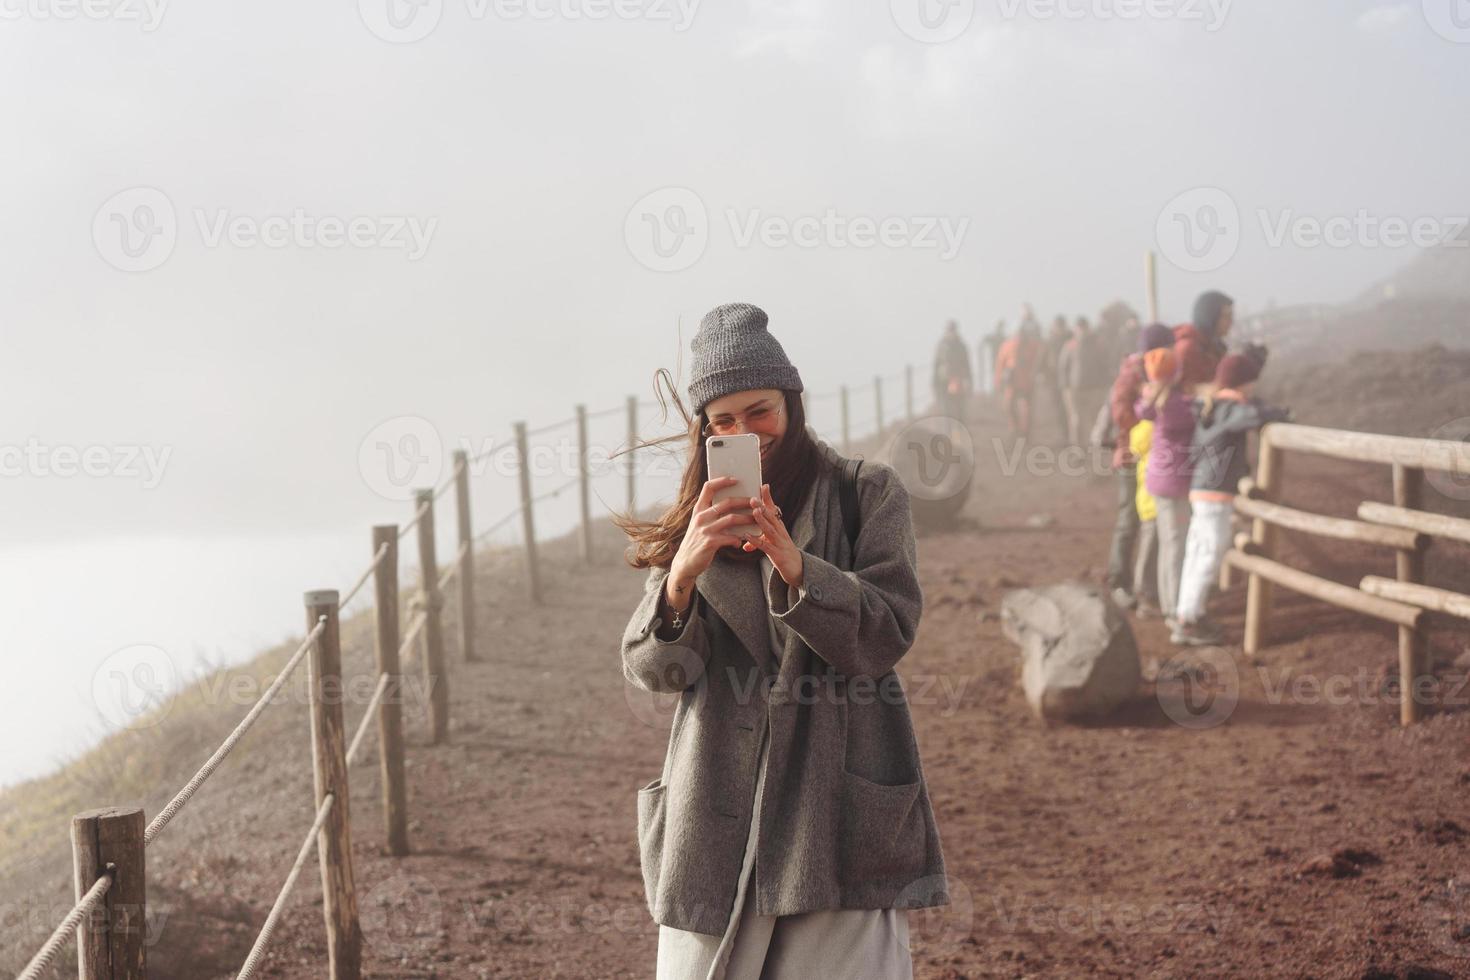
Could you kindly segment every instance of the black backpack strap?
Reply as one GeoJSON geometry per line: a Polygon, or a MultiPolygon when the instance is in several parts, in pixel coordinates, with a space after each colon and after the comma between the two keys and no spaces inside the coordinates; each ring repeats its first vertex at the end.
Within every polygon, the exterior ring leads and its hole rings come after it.
{"type": "Polygon", "coordinates": [[[843,520],[844,531],[848,541],[850,553],[855,553],[856,542],[860,525],[859,499],[857,481],[862,459],[845,459],[838,473],[838,497],[843,520]]]}

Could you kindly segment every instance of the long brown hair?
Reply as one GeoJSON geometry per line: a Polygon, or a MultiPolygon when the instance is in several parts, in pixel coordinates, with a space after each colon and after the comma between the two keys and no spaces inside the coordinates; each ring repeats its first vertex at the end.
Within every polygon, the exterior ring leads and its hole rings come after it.
{"type": "MultiPolygon", "coordinates": [[[[614,514],[612,521],[632,539],[624,558],[635,568],[669,567],[686,534],[699,493],[708,478],[702,430],[708,420],[703,410],[692,415],[683,403],[666,368],[656,371],[654,388],[666,420],[669,407],[659,383],[663,383],[684,421],[686,432],[640,442],[613,455],[683,441],[689,453],[675,502],[655,520],[642,520],[632,513],[614,514]]],[[[772,499],[782,511],[782,522],[789,528],[824,463],[820,451],[808,432],[800,392],[782,390],[788,426],[762,476],[770,484],[772,499]]],[[[759,551],[746,552],[737,547],[724,547],[720,553],[736,560],[757,561],[763,553],[759,551]]]]}

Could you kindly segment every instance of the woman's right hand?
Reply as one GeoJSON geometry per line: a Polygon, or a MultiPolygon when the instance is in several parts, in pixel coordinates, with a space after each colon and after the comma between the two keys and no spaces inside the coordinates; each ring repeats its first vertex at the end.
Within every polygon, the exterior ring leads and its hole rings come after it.
{"type": "Polygon", "coordinates": [[[689,526],[670,567],[669,586],[683,596],[687,596],[695,579],[709,567],[719,549],[727,546],[740,547],[744,539],[728,531],[731,526],[754,523],[751,508],[746,498],[736,497],[713,503],[713,493],[738,484],[737,477],[727,476],[706,481],[695,503],[689,526]]]}

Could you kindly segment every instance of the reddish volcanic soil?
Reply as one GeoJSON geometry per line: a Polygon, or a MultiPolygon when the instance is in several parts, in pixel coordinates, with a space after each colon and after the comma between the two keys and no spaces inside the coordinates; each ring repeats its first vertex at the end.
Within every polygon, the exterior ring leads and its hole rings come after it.
{"type": "MultiPolygon", "coordinates": [[[[992,443],[997,418],[983,409],[974,425],[980,465],[960,528],[922,534],[918,553],[926,603],[916,645],[901,663],[956,899],[948,908],[911,913],[916,975],[925,978],[1035,977],[1470,977],[1470,690],[1465,677],[1466,630],[1445,626],[1434,633],[1442,702],[1421,725],[1403,731],[1382,671],[1397,655],[1393,628],[1281,591],[1268,647],[1254,664],[1234,645],[1169,663],[1160,689],[1152,679],[1176,653],[1158,621],[1134,623],[1148,681],[1130,706],[1105,725],[1046,728],[1034,721],[1020,692],[1017,650],[1003,638],[996,615],[1008,589],[1075,578],[1096,581],[1104,568],[1115,494],[1110,476],[1002,475],[992,443]]],[[[605,528],[597,566],[581,566],[569,541],[550,547],[546,605],[532,609],[519,596],[517,555],[487,555],[479,615],[482,663],[462,664],[452,646],[452,742],[429,747],[419,706],[409,705],[412,857],[384,857],[375,760],[356,767],[352,805],[368,974],[377,977],[652,977],[657,934],[644,905],[634,832],[634,792],[660,772],[669,714],[622,682],[618,638],[642,587],[643,573],[619,566],[617,532],[605,528]]],[[[241,963],[310,817],[304,712],[295,709],[268,747],[232,761],[160,846],[149,898],[171,909],[152,953],[153,977],[225,977],[241,963]]],[[[1288,502],[1321,512],[1349,514],[1361,499],[1389,500],[1387,470],[1294,457],[1289,464],[1288,502]]],[[[280,929],[264,977],[318,978],[325,967],[315,859],[280,929]]],[[[1371,571],[1392,575],[1392,556],[1289,536],[1291,563],[1349,583],[1371,571]]],[[[1431,583],[1470,583],[1468,549],[1442,548],[1429,561],[1431,583]]],[[[1243,582],[1216,600],[1216,615],[1238,642],[1243,615],[1243,582]]],[[[359,670],[366,661],[365,633],[349,634],[359,670]]]]}

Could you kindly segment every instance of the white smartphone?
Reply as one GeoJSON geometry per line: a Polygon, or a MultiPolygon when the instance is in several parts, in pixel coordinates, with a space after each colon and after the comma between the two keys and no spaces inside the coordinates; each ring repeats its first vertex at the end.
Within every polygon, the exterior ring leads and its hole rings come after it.
{"type": "MultiPolygon", "coordinates": [[[[732,476],[738,479],[738,483],[723,489],[716,490],[713,496],[715,502],[734,497],[747,499],[760,497],[761,469],[759,450],[759,436],[753,432],[734,435],[707,437],[706,445],[708,478],[712,480],[721,477],[732,476]]],[[[756,536],[760,533],[758,524],[733,524],[728,531],[742,538],[756,536]]]]}

